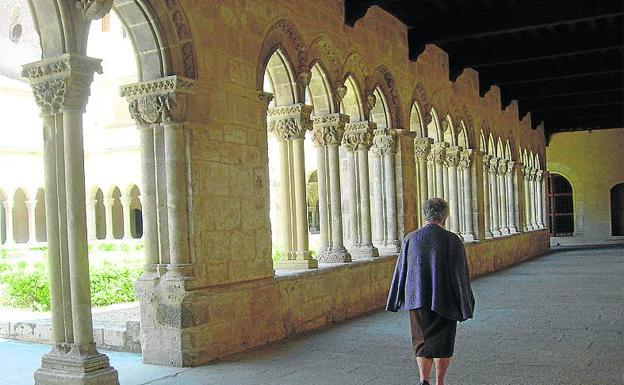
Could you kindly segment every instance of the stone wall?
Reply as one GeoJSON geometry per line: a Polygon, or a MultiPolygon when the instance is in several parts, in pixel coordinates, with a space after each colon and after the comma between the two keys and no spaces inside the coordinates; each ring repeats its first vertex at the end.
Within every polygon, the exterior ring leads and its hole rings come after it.
{"type": "MultiPolygon", "coordinates": [[[[266,279],[193,291],[182,299],[171,295],[172,289],[159,293],[167,298],[153,299],[152,305],[142,301],[142,326],[144,333],[143,359],[147,363],[156,363],[177,366],[195,366],[299,333],[320,328],[369,312],[381,309],[385,304],[390,281],[395,268],[396,256],[361,260],[341,265],[323,264],[316,270],[292,272],[266,279]],[[150,348],[170,337],[182,342],[182,350],[172,345],[168,349],[150,348]],[[159,332],[150,333],[150,328],[157,324],[159,332]]],[[[548,250],[548,231],[541,230],[466,245],[471,275],[477,277],[541,255],[548,250]]]]}
{"type": "Polygon", "coordinates": [[[624,171],[620,165],[624,164],[624,128],[613,129],[558,133],[552,135],[547,150],[547,162],[548,172],[561,175],[569,181],[573,190],[574,232],[572,237],[553,237],[552,245],[580,245],[624,243],[624,236],[612,236],[611,221],[611,214],[610,189],[618,183],[624,183],[624,171]]]}

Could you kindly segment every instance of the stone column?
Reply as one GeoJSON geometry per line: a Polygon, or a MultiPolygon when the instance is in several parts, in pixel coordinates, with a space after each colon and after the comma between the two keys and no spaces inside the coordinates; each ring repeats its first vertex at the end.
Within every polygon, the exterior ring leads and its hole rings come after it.
{"type": "Polygon", "coordinates": [[[441,143],[434,143],[432,147],[432,152],[431,154],[435,169],[435,197],[444,198],[444,169],[446,158],[446,147],[449,145],[441,141],[441,143]]]}
{"type": "Polygon", "coordinates": [[[429,151],[427,157],[427,200],[436,196],[435,189],[436,191],[435,159],[434,161],[435,156],[434,156],[433,152],[429,151]]]}
{"type": "Polygon", "coordinates": [[[132,233],[131,226],[132,219],[131,212],[131,205],[132,199],[129,197],[122,197],[121,202],[123,209],[123,214],[124,234],[123,239],[133,239],[132,233]]]}
{"type": "Polygon", "coordinates": [[[145,272],[140,279],[147,282],[156,279],[165,271],[164,279],[174,281],[185,280],[193,275],[190,241],[188,192],[186,114],[187,99],[194,85],[192,80],[176,75],[149,81],[122,86],[119,93],[128,100],[130,114],[136,122],[140,135],[141,146],[143,235],[145,247],[145,272]]]}
{"type": "Polygon", "coordinates": [[[114,198],[104,198],[103,202],[105,209],[106,236],[105,237],[106,240],[114,240],[113,223],[113,208],[115,200],[114,198]]]}
{"type": "Polygon", "coordinates": [[[537,172],[537,201],[538,205],[537,214],[537,224],[539,229],[545,229],[544,218],[544,209],[543,178],[543,173],[540,169],[537,172]]]}
{"type": "Polygon", "coordinates": [[[89,240],[93,240],[97,239],[97,227],[96,223],[97,219],[96,211],[97,199],[88,199],[86,203],[87,203],[87,234],[89,240]]]}
{"type": "Polygon", "coordinates": [[[15,242],[13,232],[13,208],[14,204],[12,200],[7,200],[2,202],[4,208],[6,213],[5,223],[6,227],[6,238],[5,245],[8,246],[14,245],[15,242]]]}
{"type": "Polygon", "coordinates": [[[491,238],[494,236],[492,232],[491,200],[490,195],[491,188],[490,187],[490,176],[489,172],[490,168],[490,161],[492,160],[492,156],[487,154],[483,154],[483,174],[484,214],[484,220],[485,238],[491,238]]]}
{"type": "Polygon", "coordinates": [[[497,181],[498,177],[498,169],[499,159],[495,157],[491,158],[489,163],[490,185],[490,193],[491,221],[491,231],[494,237],[502,235],[500,228],[498,205],[499,200],[498,195],[498,185],[497,181]]]}
{"type": "Polygon", "coordinates": [[[475,240],[474,232],[473,219],[472,190],[472,182],[471,167],[473,150],[468,149],[460,152],[459,166],[464,183],[463,184],[463,194],[465,215],[464,218],[464,232],[462,233],[462,237],[465,242],[470,242],[475,240]]]}
{"type": "Polygon", "coordinates": [[[533,168],[532,167],[530,175],[530,186],[531,208],[531,225],[534,230],[540,229],[537,222],[537,213],[538,207],[537,198],[537,185],[536,181],[537,177],[537,169],[533,168]]]}
{"type": "Polygon", "coordinates": [[[282,260],[275,265],[277,269],[306,269],[318,267],[318,261],[312,257],[308,248],[307,206],[306,201],[304,155],[303,143],[306,131],[312,128],[312,122],[310,118],[313,107],[301,104],[286,106],[274,107],[268,110],[269,124],[269,132],[273,133],[278,141],[280,149],[281,189],[283,231],[286,240],[282,260]]]}
{"type": "Polygon", "coordinates": [[[446,150],[446,163],[448,166],[448,186],[449,208],[450,213],[449,218],[450,223],[449,230],[455,233],[459,233],[459,198],[457,174],[457,167],[459,164],[461,148],[453,146],[446,150]]]}
{"type": "Polygon", "coordinates": [[[531,184],[530,180],[531,176],[531,169],[527,166],[523,166],[524,190],[525,205],[524,212],[524,223],[525,231],[529,231],[533,230],[531,222],[531,192],[530,194],[531,188],[531,184]]]}
{"type": "Polygon", "coordinates": [[[515,206],[516,206],[514,194],[513,173],[514,175],[514,162],[510,160],[507,163],[507,167],[505,171],[504,177],[506,187],[507,207],[507,226],[511,235],[517,233],[517,229],[515,217],[515,206]]]}
{"type": "Polygon", "coordinates": [[[316,147],[317,158],[321,244],[317,256],[318,262],[329,262],[338,263],[351,261],[351,257],[343,243],[341,198],[339,148],[344,132],[344,128],[349,119],[347,115],[337,113],[313,118],[313,131],[312,138],[316,147]]]}
{"type": "MultiPolygon", "coordinates": [[[[429,138],[414,138],[414,152],[418,174],[418,181],[417,179],[418,187],[417,189],[418,193],[418,207],[422,208],[422,204],[428,199],[429,173],[427,162],[427,158],[430,152],[433,140],[429,138]]],[[[424,220],[422,220],[422,212],[419,212],[418,215],[420,219],[420,226],[424,225],[424,220]]]]}
{"type": "MultiPolygon", "coordinates": [[[[58,206],[51,202],[46,205],[48,240],[54,246],[49,251],[50,264],[56,266],[50,270],[50,281],[56,288],[52,294],[55,299],[52,311],[57,321],[61,313],[58,302],[59,286],[66,288],[65,284],[59,285],[59,273],[64,282],[68,277],[70,295],[63,294],[63,300],[70,296],[72,335],[70,339],[66,330],[63,345],[59,340],[50,353],[43,356],[41,368],[35,373],[35,384],[118,384],[117,373],[110,365],[107,356],[97,352],[93,337],[87,239],[83,136],[83,116],[94,72],[101,72],[100,60],[74,54],[64,54],[58,57],[30,64],[24,66],[22,75],[30,80],[36,102],[43,111],[58,111],[55,121],[55,133],[51,136],[52,117],[44,117],[44,134],[51,133],[46,139],[48,152],[44,154],[46,174],[46,200],[57,195],[58,206]],[[68,269],[61,267],[59,272],[59,260],[63,263],[63,258],[58,258],[56,240],[60,238],[67,245],[68,269]],[[59,164],[63,165],[64,183],[60,183],[59,164]],[[63,229],[63,220],[57,218],[66,215],[66,239],[63,229]],[[51,150],[51,145],[62,150],[54,154],[51,150]],[[61,229],[56,235],[56,228],[61,229]]],[[[57,323],[53,328],[56,341],[61,330],[57,323]]],[[[64,316],[65,329],[69,320],[64,316]]],[[[59,253],[64,253],[62,245],[59,253]]]]}
{"type": "Polygon", "coordinates": [[[348,250],[354,258],[362,258],[375,257],[379,255],[378,249],[372,245],[371,229],[368,158],[368,153],[372,140],[372,134],[376,126],[373,122],[363,121],[347,124],[342,142],[350,160],[349,189],[349,203],[351,238],[352,244],[348,250]]]}
{"type": "Polygon", "coordinates": [[[397,229],[396,190],[395,170],[396,142],[396,133],[392,130],[385,128],[380,129],[376,129],[372,142],[371,151],[374,155],[373,163],[380,172],[374,174],[373,187],[378,191],[374,194],[377,208],[375,212],[376,232],[379,234],[376,240],[376,246],[381,254],[388,255],[397,254],[400,250],[400,241],[398,240],[397,229]]]}
{"type": "Polygon", "coordinates": [[[37,199],[25,201],[26,205],[28,214],[28,226],[29,232],[28,243],[32,244],[37,242],[36,237],[36,211],[37,199]]]}
{"type": "Polygon", "coordinates": [[[503,235],[507,235],[510,234],[510,230],[508,226],[508,207],[506,186],[505,175],[507,171],[507,167],[508,161],[505,159],[500,159],[498,170],[497,182],[499,189],[498,193],[499,199],[499,215],[500,213],[499,224],[500,230],[503,235]]]}

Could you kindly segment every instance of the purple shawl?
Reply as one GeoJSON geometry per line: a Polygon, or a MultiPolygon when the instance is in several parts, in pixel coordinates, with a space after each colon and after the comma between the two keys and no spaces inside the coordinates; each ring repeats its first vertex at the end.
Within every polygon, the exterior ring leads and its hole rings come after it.
{"type": "Polygon", "coordinates": [[[420,308],[429,309],[448,319],[463,321],[473,316],[474,300],[470,284],[468,267],[463,243],[457,235],[435,224],[428,224],[423,227],[407,235],[403,241],[401,253],[398,259],[387,302],[386,310],[395,312],[399,310],[408,310],[420,308]]]}

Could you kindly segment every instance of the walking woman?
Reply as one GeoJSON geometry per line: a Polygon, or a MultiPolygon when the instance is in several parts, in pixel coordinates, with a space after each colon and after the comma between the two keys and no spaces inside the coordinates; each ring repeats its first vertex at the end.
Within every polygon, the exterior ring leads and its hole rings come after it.
{"type": "Polygon", "coordinates": [[[421,385],[429,385],[429,379],[432,366],[435,362],[436,385],[444,385],[444,377],[454,351],[454,346],[457,322],[473,317],[474,299],[469,280],[468,267],[463,243],[458,236],[444,228],[449,211],[448,203],[441,198],[432,198],[423,203],[423,211],[426,222],[425,226],[407,235],[403,241],[401,253],[398,259],[386,307],[387,311],[409,310],[410,316],[413,346],[419,371],[421,385]]]}

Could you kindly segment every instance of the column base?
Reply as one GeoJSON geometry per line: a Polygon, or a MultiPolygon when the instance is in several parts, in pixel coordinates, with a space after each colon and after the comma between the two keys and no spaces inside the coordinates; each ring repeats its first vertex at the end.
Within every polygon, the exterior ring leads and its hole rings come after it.
{"type": "Polygon", "coordinates": [[[475,237],[473,233],[465,233],[461,234],[461,235],[464,242],[472,242],[476,241],[475,237]]]}
{"type": "Polygon", "coordinates": [[[352,260],[351,256],[347,250],[344,246],[337,247],[339,248],[329,247],[325,248],[318,251],[317,258],[318,262],[327,263],[344,263],[351,262],[352,260]]]}
{"type": "Polygon", "coordinates": [[[348,250],[351,255],[353,259],[362,259],[374,257],[379,257],[379,250],[371,244],[369,245],[355,245],[349,248],[348,250]]]}
{"type": "Polygon", "coordinates": [[[278,270],[299,270],[314,269],[318,268],[318,260],[312,258],[308,259],[303,259],[281,260],[274,264],[274,268],[278,270]]]}
{"type": "Polygon", "coordinates": [[[501,230],[501,234],[504,235],[509,235],[510,233],[510,229],[508,228],[502,228],[501,230]]]}
{"type": "Polygon", "coordinates": [[[500,230],[496,229],[497,230],[492,230],[492,236],[495,237],[501,236],[502,234],[500,230]]]}
{"type": "Polygon", "coordinates": [[[186,280],[190,279],[193,275],[193,264],[168,264],[167,267],[167,272],[162,276],[163,280],[186,280]]]}
{"type": "Polygon", "coordinates": [[[118,374],[116,370],[110,366],[108,357],[104,354],[98,353],[92,356],[81,356],[71,351],[67,353],[55,349],[51,352],[46,354],[42,357],[42,366],[34,373],[35,385],[119,385],[118,374]]]}
{"type": "Polygon", "coordinates": [[[401,244],[399,240],[396,240],[392,241],[384,242],[383,245],[382,245],[378,247],[378,251],[379,255],[387,256],[388,255],[396,255],[400,252],[401,248],[401,244]]]}
{"type": "Polygon", "coordinates": [[[510,229],[509,228],[510,234],[514,234],[518,233],[517,229],[514,227],[512,227],[510,229]]]}

